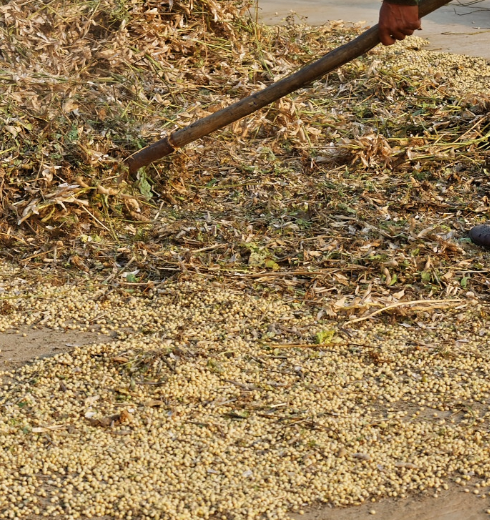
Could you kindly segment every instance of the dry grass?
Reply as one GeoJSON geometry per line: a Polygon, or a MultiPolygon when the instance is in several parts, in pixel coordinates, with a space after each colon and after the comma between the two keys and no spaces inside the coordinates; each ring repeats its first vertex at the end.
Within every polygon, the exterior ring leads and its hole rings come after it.
{"type": "Polygon", "coordinates": [[[75,268],[136,290],[170,276],[215,278],[252,290],[275,292],[314,306],[330,316],[365,317],[377,309],[409,316],[416,311],[398,302],[432,299],[458,299],[468,291],[486,297],[486,253],[468,242],[465,231],[488,215],[487,139],[489,134],[487,85],[490,69],[483,60],[427,53],[421,49],[424,41],[415,38],[390,50],[379,49],[222,132],[191,145],[143,172],[135,183],[119,182],[119,164],[125,156],[165,134],[260,88],[333,48],[361,30],[338,23],[316,29],[298,25],[291,18],[284,28],[259,27],[244,5],[236,2],[175,2],[164,7],[151,2],[124,3],[113,0],[75,3],[57,1],[11,2],[1,7],[2,54],[1,73],[1,161],[2,219],[0,230],[3,254],[25,265],[44,269],[75,268]]]}

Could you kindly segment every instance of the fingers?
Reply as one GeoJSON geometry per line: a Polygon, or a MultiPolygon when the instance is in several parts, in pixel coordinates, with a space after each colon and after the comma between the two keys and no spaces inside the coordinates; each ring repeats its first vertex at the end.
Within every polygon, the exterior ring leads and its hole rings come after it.
{"type": "Polygon", "coordinates": [[[379,27],[379,37],[382,44],[386,46],[393,45],[397,40],[401,41],[405,39],[405,37],[413,35],[414,31],[420,28],[420,23],[412,24],[412,25],[413,29],[405,27],[393,29],[386,27],[379,27]],[[413,27],[413,26],[417,25],[417,27],[413,27]]]}
{"type": "Polygon", "coordinates": [[[411,36],[414,32],[416,30],[422,29],[421,28],[421,21],[419,20],[415,22],[405,22],[401,27],[400,31],[407,36],[411,36]]]}
{"type": "Polygon", "coordinates": [[[392,35],[391,35],[395,40],[399,40],[401,41],[405,39],[406,35],[403,30],[399,29],[395,30],[392,30],[392,35]]]}
{"type": "Polygon", "coordinates": [[[406,28],[412,30],[412,34],[415,30],[421,29],[421,21],[420,19],[414,22],[406,22],[406,28]]]}
{"type": "Polygon", "coordinates": [[[384,27],[380,27],[379,32],[379,37],[382,44],[386,46],[393,45],[397,40],[401,41],[405,39],[405,37],[413,34],[413,31],[400,30],[400,29],[395,30],[384,27]]]}
{"type": "Polygon", "coordinates": [[[418,16],[418,6],[390,4],[389,0],[384,0],[380,11],[379,28],[379,36],[380,40],[383,45],[393,45],[398,40],[404,40],[406,36],[412,35],[415,30],[420,29],[421,25],[421,21],[418,16]]]}
{"type": "Polygon", "coordinates": [[[396,40],[392,37],[388,28],[386,27],[381,27],[380,25],[379,30],[379,36],[380,40],[383,45],[388,46],[392,45],[396,43],[396,40]]]}

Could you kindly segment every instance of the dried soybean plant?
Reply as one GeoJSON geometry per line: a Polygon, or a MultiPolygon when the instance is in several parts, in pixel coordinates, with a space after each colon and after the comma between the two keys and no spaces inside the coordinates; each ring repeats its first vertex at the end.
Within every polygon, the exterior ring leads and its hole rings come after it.
{"type": "Polygon", "coordinates": [[[123,157],[174,129],[260,89],[357,34],[361,27],[337,22],[317,28],[306,27],[291,15],[283,27],[259,27],[245,4],[235,2],[125,3],[103,1],[94,3],[10,3],[2,7],[2,125],[2,219],[0,234],[4,254],[31,266],[66,266],[94,274],[100,271],[109,282],[121,279],[142,287],[171,275],[225,277],[239,288],[265,289],[323,308],[332,315],[362,317],[380,309],[404,315],[421,299],[457,299],[469,292],[486,297],[486,252],[468,243],[465,231],[488,215],[487,183],[488,89],[489,66],[481,59],[424,52],[425,41],[415,37],[388,50],[379,48],[308,87],[145,170],[135,182],[121,181],[118,165],[123,157]]]}
{"type": "MultiPolygon", "coordinates": [[[[169,127],[173,127],[180,112],[185,113],[192,100],[192,92],[209,83],[208,73],[225,66],[224,61],[235,61],[240,49],[239,30],[248,21],[242,17],[248,3],[214,1],[192,2],[127,2],[110,1],[88,2],[11,2],[1,7],[2,56],[1,60],[2,104],[2,165],[3,211],[10,217],[13,211],[18,225],[30,219],[39,232],[39,222],[54,224],[62,228],[72,228],[92,203],[93,195],[113,196],[126,190],[109,187],[114,173],[112,169],[119,159],[169,127]]],[[[131,196],[127,213],[140,213],[137,201],[131,196]]],[[[129,201],[127,197],[119,201],[119,208],[129,201]]]]}

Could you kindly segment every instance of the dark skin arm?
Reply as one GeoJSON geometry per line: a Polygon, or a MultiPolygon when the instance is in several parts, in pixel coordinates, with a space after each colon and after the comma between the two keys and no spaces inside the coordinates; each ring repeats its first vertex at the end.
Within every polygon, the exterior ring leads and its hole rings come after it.
{"type": "Polygon", "coordinates": [[[406,36],[412,35],[414,31],[421,28],[421,22],[419,18],[417,5],[406,5],[399,3],[392,3],[385,0],[382,5],[380,12],[379,25],[379,34],[380,40],[383,45],[392,45],[398,40],[404,40],[406,36]]]}

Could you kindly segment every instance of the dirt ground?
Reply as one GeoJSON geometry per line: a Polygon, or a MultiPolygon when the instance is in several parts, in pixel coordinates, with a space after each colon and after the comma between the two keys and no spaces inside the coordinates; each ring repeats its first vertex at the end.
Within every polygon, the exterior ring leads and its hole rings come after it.
{"type": "Polygon", "coordinates": [[[483,499],[475,495],[465,493],[462,489],[451,489],[441,494],[438,498],[430,497],[416,497],[404,500],[384,500],[377,503],[367,503],[359,507],[352,507],[341,510],[330,508],[321,508],[310,511],[304,515],[292,517],[296,519],[311,520],[359,520],[367,518],[378,518],[384,520],[481,520],[490,518],[486,511],[490,506],[490,497],[483,499]]]}
{"type": "MultiPolygon", "coordinates": [[[[361,506],[342,509],[327,507],[313,508],[300,515],[291,515],[296,520],[355,520],[374,517],[384,520],[482,520],[490,517],[486,510],[490,511],[490,490],[482,490],[480,495],[465,492],[464,487],[453,487],[441,493],[438,497],[421,495],[402,500],[386,499],[376,503],[368,502],[361,506]]],[[[0,367],[7,370],[16,368],[36,358],[54,355],[78,346],[111,341],[111,336],[99,333],[76,332],[59,332],[48,329],[22,329],[0,334],[0,367]]]]}
{"type": "Polygon", "coordinates": [[[99,333],[75,332],[59,332],[48,329],[20,329],[18,333],[14,331],[0,334],[0,368],[9,370],[14,369],[34,359],[57,354],[63,351],[67,351],[75,347],[95,343],[100,343],[110,341],[110,337],[99,333]]]}

